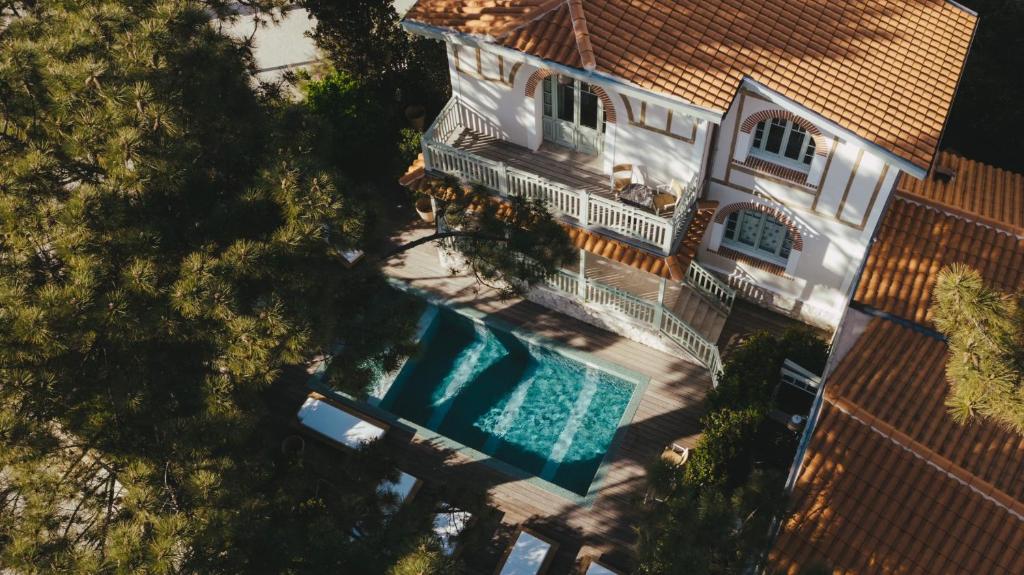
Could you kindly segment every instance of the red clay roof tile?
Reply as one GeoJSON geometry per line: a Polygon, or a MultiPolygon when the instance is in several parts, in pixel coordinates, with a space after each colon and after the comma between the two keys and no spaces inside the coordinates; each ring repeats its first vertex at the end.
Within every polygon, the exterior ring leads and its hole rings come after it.
{"type": "Polygon", "coordinates": [[[850,129],[854,133],[925,169],[931,164],[976,25],[977,17],[947,0],[861,0],[857,2],[788,2],[784,0],[676,1],[638,0],[560,0],[420,0],[406,16],[409,20],[493,38],[506,46],[574,67],[583,67],[591,51],[598,71],[614,75],[647,89],[677,96],[692,103],[719,111],[727,110],[741,80],[746,76],[850,129]],[[578,41],[569,17],[569,4],[581,6],[590,48],[558,50],[578,41]]]}

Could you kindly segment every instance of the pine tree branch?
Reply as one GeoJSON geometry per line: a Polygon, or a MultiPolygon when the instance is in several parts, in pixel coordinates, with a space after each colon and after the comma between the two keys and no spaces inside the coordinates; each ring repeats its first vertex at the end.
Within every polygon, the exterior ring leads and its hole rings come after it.
{"type": "Polygon", "coordinates": [[[382,262],[387,260],[394,256],[414,248],[431,242],[449,238],[456,238],[458,237],[481,241],[509,242],[510,238],[498,236],[491,236],[477,232],[459,231],[450,231],[446,232],[438,232],[412,241],[405,244],[400,245],[386,253],[376,261],[382,262]]]}

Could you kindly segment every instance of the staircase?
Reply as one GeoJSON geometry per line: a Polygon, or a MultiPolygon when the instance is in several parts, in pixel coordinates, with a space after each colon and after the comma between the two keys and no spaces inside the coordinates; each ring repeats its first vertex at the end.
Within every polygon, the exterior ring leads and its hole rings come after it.
{"type": "Polygon", "coordinates": [[[711,342],[717,342],[728,317],[728,311],[702,294],[697,290],[684,284],[678,296],[667,309],[698,332],[707,340],[711,342]]]}

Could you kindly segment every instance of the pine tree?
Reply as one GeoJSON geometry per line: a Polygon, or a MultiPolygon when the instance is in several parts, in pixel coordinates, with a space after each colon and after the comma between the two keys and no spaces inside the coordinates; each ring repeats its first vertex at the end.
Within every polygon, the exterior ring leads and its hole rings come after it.
{"type": "Polygon", "coordinates": [[[979,272],[965,265],[955,264],[940,271],[935,287],[933,311],[935,326],[948,338],[949,352],[945,373],[951,386],[946,402],[952,418],[963,424],[977,417],[990,419],[1018,433],[1024,433],[1024,311],[1021,304],[1023,296],[1002,293],[986,285],[979,272]]]}

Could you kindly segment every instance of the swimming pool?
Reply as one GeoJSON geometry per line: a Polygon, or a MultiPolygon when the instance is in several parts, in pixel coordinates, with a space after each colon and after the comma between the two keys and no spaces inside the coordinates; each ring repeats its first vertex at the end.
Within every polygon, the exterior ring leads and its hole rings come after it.
{"type": "Polygon", "coordinates": [[[391,413],[577,495],[585,497],[621,424],[625,422],[637,384],[579,357],[570,357],[552,346],[531,342],[491,323],[471,318],[441,307],[423,334],[420,353],[405,364],[378,406],[391,413]]]}

